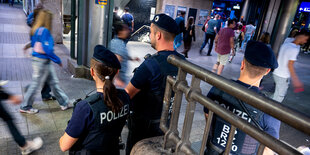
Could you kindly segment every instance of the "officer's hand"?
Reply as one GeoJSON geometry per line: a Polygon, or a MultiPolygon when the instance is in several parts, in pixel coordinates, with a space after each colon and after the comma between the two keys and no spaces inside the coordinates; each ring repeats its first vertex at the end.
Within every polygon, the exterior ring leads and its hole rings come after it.
{"type": "Polygon", "coordinates": [[[131,31],[132,33],[134,30],[134,28],[132,28],[131,31]]]}
{"type": "Polygon", "coordinates": [[[61,63],[57,65],[61,66],[59,67],[63,67],[62,63],[61,63]]]}
{"type": "Polygon", "coordinates": [[[20,104],[22,100],[21,101],[21,97],[16,95],[11,95],[13,96],[10,96],[8,100],[12,103],[15,104],[20,104]]]}

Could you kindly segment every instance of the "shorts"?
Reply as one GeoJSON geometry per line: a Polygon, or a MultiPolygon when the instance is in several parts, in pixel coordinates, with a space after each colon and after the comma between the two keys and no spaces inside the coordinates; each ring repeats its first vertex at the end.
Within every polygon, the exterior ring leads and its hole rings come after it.
{"type": "Polygon", "coordinates": [[[227,65],[229,58],[230,54],[229,53],[224,55],[218,54],[217,55],[217,62],[218,62],[222,65],[227,65]]]}

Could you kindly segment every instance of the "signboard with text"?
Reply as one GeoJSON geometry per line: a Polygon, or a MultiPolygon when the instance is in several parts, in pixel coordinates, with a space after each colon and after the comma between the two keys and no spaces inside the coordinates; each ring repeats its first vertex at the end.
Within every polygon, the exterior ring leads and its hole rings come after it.
{"type": "Polygon", "coordinates": [[[300,12],[310,12],[310,2],[301,2],[299,9],[300,12]]]}
{"type": "Polygon", "coordinates": [[[95,4],[103,5],[107,5],[108,0],[95,0],[95,4]]]}

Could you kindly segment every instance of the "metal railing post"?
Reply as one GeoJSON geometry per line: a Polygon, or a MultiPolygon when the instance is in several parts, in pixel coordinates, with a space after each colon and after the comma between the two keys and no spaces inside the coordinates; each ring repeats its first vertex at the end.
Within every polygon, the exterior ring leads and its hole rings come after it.
{"type": "Polygon", "coordinates": [[[228,140],[226,145],[226,149],[225,150],[224,155],[229,155],[230,153],[230,149],[231,151],[232,144],[234,137],[236,129],[237,128],[233,125],[231,125],[231,128],[229,134],[228,140]]]}
{"type": "Polygon", "coordinates": [[[210,129],[213,117],[213,114],[215,114],[211,111],[209,111],[208,116],[206,119],[207,119],[207,122],[205,126],[205,129],[202,142],[200,152],[199,154],[202,155],[204,155],[205,148],[207,143],[207,141],[209,134],[210,129]]]}
{"type": "Polygon", "coordinates": [[[193,91],[201,93],[200,86],[200,79],[196,78],[195,75],[193,75],[190,89],[188,90],[186,94],[186,98],[188,102],[188,105],[187,105],[185,117],[182,132],[181,141],[177,144],[175,153],[179,155],[180,154],[182,154],[182,151],[187,152],[187,154],[191,154],[191,150],[188,150],[184,147],[182,146],[191,146],[189,139],[192,127],[193,120],[195,111],[196,105],[195,101],[191,99],[191,94],[193,91]]]}
{"type": "Polygon", "coordinates": [[[179,134],[177,129],[178,125],[179,116],[182,100],[182,92],[176,88],[177,85],[175,84],[182,82],[186,82],[186,72],[185,72],[180,68],[179,68],[176,82],[173,86],[173,89],[175,93],[171,118],[169,128],[167,132],[164,137],[164,148],[167,148],[172,147],[170,146],[174,144],[171,142],[169,142],[169,140],[179,134]],[[173,137],[170,137],[171,136],[173,137]]]}
{"type": "Polygon", "coordinates": [[[202,94],[199,86],[201,80],[206,82],[234,97],[242,100],[247,104],[251,105],[259,110],[264,112],[301,131],[307,134],[310,134],[310,118],[307,117],[280,104],[266,97],[251,91],[233,82],[191,63],[175,56],[168,56],[168,62],[178,67],[179,68],[177,80],[169,75],[167,78],[163,109],[160,125],[161,128],[165,133],[163,145],[163,149],[171,149],[172,153],[175,147],[175,154],[197,154],[193,149],[189,140],[192,127],[196,104],[198,102],[209,110],[206,124],[200,151],[200,155],[204,153],[205,148],[209,134],[212,121],[214,114],[228,122],[231,126],[226,147],[224,153],[228,155],[231,150],[236,150],[233,144],[236,128],[255,139],[260,143],[257,154],[259,155],[263,153],[265,146],[280,154],[293,154],[300,155],[302,154],[290,145],[273,137],[247,121],[217,103],[209,98],[202,94]],[[179,137],[178,126],[179,117],[182,99],[184,93],[187,101],[188,101],[182,132],[181,138],[179,137]],[[172,93],[172,89],[175,93],[175,98],[173,102],[173,106],[170,123],[168,128],[168,120],[172,93]],[[192,80],[190,88],[186,81],[187,72],[192,75],[192,80]]]}

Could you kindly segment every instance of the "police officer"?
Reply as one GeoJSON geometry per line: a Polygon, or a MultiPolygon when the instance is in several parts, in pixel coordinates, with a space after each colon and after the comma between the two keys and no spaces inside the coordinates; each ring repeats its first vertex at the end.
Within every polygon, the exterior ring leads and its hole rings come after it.
{"type": "Polygon", "coordinates": [[[174,66],[167,62],[167,57],[170,55],[176,55],[184,59],[186,59],[174,50],[173,43],[175,37],[178,32],[177,25],[174,19],[164,14],[157,14],[152,21],[150,31],[151,46],[158,51],[157,53],[145,59],[145,60],[136,70],[132,79],[125,89],[132,100],[132,110],[133,112],[128,122],[129,133],[127,140],[126,154],[129,154],[134,144],[140,140],[151,137],[163,135],[163,133],[159,127],[161,113],[162,109],[165,84],[167,75],[176,76],[178,69],[174,66]]]}
{"type": "MultiPolygon", "coordinates": [[[[269,73],[271,69],[275,69],[279,66],[272,50],[263,43],[254,41],[250,41],[247,46],[245,51],[244,58],[241,64],[240,73],[239,79],[235,82],[247,88],[252,91],[259,93],[259,85],[262,78],[269,73]]],[[[279,138],[280,121],[247,104],[244,103],[240,100],[220,90],[213,86],[207,96],[219,104],[223,107],[231,111],[242,118],[274,137],[279,138]]],[[[216,115],[212,127],[212,133],[210,138],[206,149],[205,154],[210,155],[218,155],[224,152],[230,130],[230,124],[223,119],[216,115]]],[[[237,128],[230,154],[247,155],[254,155],[259,147],[259,143],[251,137],[243,132],[237,128]]],[[[273,151],[266,147],[264,153],[271,152],[273,151]]],[[[204,108],[207,118],[208,116],[208,109],[204,108]]]]}
{"type": "Polygon", "coordinates": [[[93,58],[91,60],[90,73],[96,84],[97,92],[84,100],[78,102],[74,110],[71,118],[65,131],[64,135],[60,138],[59,142],[61,150],[66,152],[68,149],[70,154],[108,154],[115,155],[119,154],[119,137],[124,126],[129,112],[129,105],[130,99],[128,95],[124,90],[116,89],[112,82],[115,75],[121,67],[117,57],[110,51],[103,46],[97,45],[94,50],[93,58]]]}

